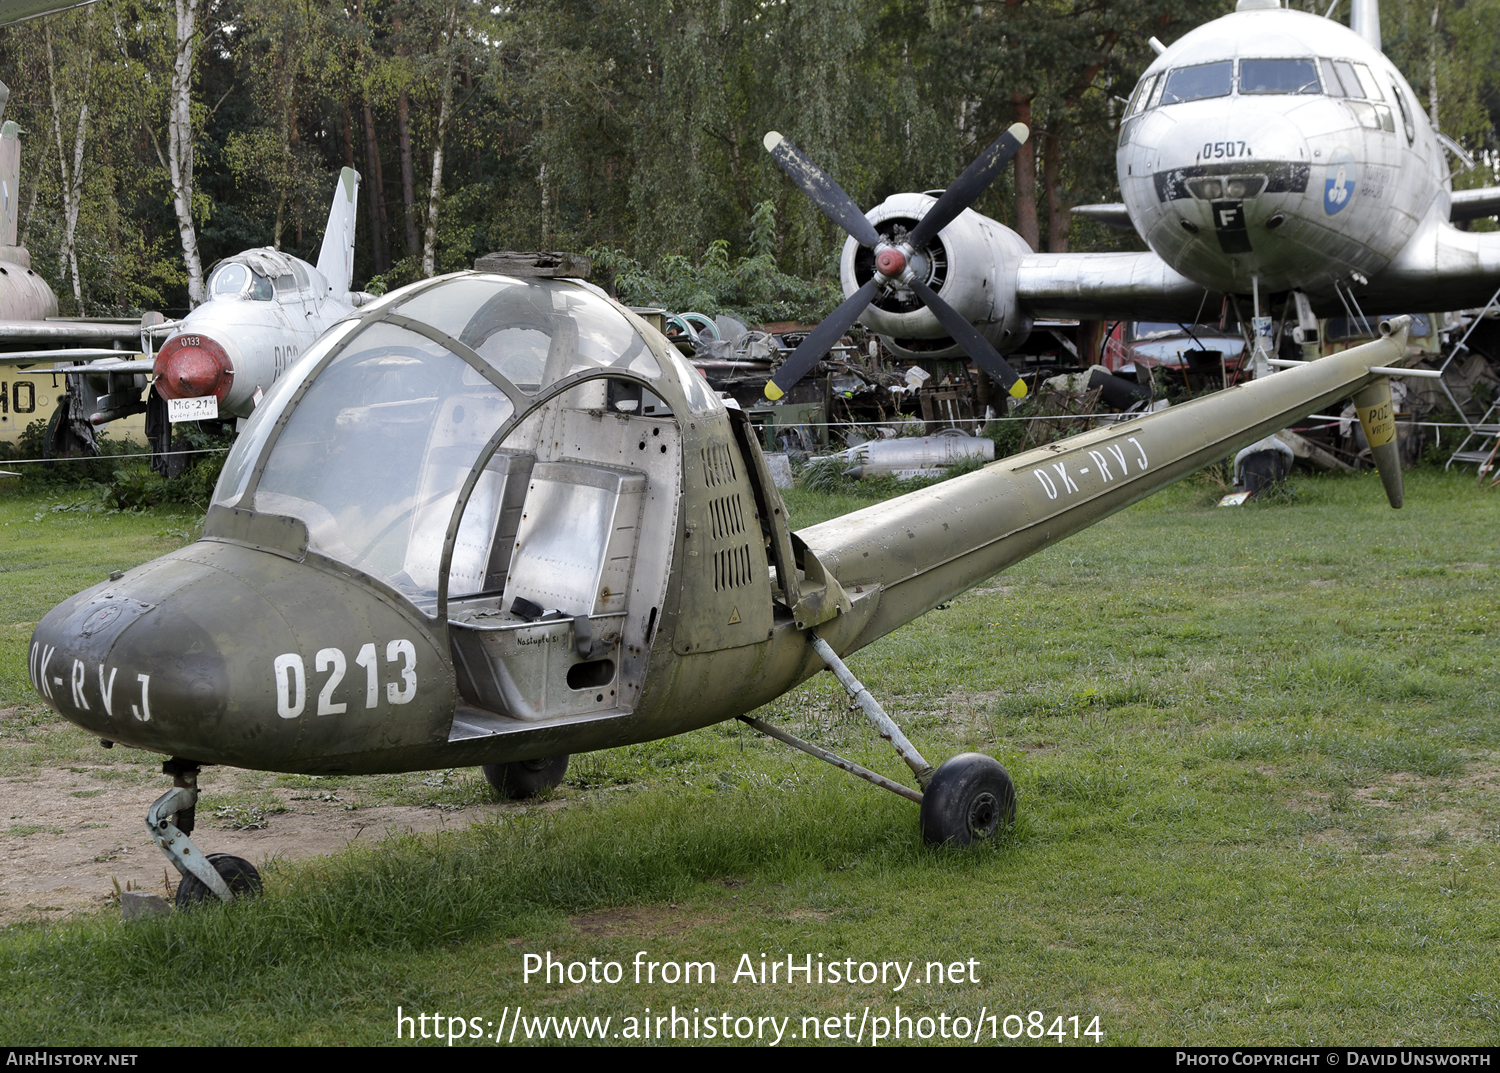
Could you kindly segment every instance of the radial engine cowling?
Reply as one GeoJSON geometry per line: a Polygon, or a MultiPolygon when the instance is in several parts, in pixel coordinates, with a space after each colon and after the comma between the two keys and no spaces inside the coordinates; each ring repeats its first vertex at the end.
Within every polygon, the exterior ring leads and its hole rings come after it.
{"type": "MultiPolygon", "coordinates": [[[[1033,251],[1013,230],[967,208],[912,258],[912,267],[932,288],[980,331],[1003,355],[1023,343],[1032,326],[1015,297],[1015,277],[1021,258],[1033,251]]],[[[880,335],[887,348],[902,359],[965,357],[964,351],[909,289],[897,287],[874,301],[859,321],[880,335]]],[[[888,199],[867,214],[877,230],[890,241],[900,242],[935,203],[935,196],[904,192],[888,199]]],[[[852,294],[874,275],[874,255],[851,238],[846,241],[840,264],[841,283],[846,294],[852,294]]]]}

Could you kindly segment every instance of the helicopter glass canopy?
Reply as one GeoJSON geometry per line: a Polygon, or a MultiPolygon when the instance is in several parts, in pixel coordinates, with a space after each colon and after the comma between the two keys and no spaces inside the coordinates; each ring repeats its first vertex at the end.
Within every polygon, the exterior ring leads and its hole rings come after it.
{"type": "MultiPolygon", "coordinates": [[[[643,327],[594,289],[573,282],[465,274],[398,292],[336,326],[308,350],[263,399],[225,464],[214,498],[216,505],[299,519],[307,526],[309,549],[384,579],[420,604],[436,596],[446,530],[466,481],[491,437],[514,413],[522,394],[536,395],[577,374],[597,375],[554,395],[563,409],[616,409],[649,417],[669,417],[685,397],[690,413],[722,412],[723,402],[671,347],[649,342],[643,327]]],[[[495,524],[514,460],[502,449],[478,476],[460,525],[449,581],[450,595],[484,591],[495,524]]]]}
{"type": "Polygon", "coordinates": [[[660,366],[636,328],[611,303],[582,286],[558,281],[534,281],[495,276],[467,276],[446,280],[394,305],[395,313],[425,322],[467,345],[521,391],[531,395],[566,375],[609,367],[654,381],[662,376],[660,366]]]}
{"type": "Polygon", "coordinates": [[[514,410],[510,400],[473,366],[425,336],[390,323],[376,322],[358,332],[317,376],[294,408],[270,453],[254,495],[255,511],[300,518],[308,527],[310,548],[375,575],[415,598],[434,596],[444,534],[459,491],[487,439],[514,410]]]}
{"type": "Polygon", "coordinates": [[[294,362],[263,397],[245,427],[237,438],[221,472],[214,494],[214,503],[227,507],[236,506],[246,489],[255,463],[283,411],[292,398],[297,388],[329,352],[349,337],[358,326],[358,321],[344,321],[332,327],[294,362]]]}

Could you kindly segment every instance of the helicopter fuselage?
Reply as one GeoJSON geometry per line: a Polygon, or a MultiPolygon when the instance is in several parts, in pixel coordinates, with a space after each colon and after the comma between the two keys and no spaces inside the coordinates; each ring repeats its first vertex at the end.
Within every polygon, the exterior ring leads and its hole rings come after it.
{"type": "Polygon", "coordinates": [[[998,571],[1313,410],[1383,380],[1369,368],[1402,359],[1398,336],[1142,419],[1099,429],[794,534],[747,415],[723,404],[659,333],[580,285],[465,274],[415,286],[351,317],[314,346],[265,399],[228,460],[199,542],[86,590],[52,610],[35,629],[28,668],[38,693],[63,716],[104,739],[195,761],[290,772],[363,773],[502,763],[598,749],[677,734],[749,712],[825,667],[809,641],[815,634],[841,654],[859,649],[998,571]]]}

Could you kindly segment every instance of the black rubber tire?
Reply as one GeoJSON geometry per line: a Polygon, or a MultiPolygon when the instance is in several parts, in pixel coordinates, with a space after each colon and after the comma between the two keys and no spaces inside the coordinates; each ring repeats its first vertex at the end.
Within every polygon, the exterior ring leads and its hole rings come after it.
{"type": "MultiPolygon", "coordinates": [[[[245,859],[226,854],[210,854],[207,859],[225,881],[236,899],[259,897],[262,890],[262,881],[257,869],[245,859]]],[[[218,901],[216,895],[197,877],[189,875],[183,877],[178,886],[175,897],[175,903],[178,909],[189,909],[207,901],[218,901]]]]}
{"type": "Polygon", "coordinates": [[[502,800],[518,800],[537,796],[553,788],[562,781],[569,763],[569,755],[555,757],[483,766],[482,770],[486,779],[502,800]]]}
{"type": "Polygon", "coordinates": [[[990,756],[977,753],[967,753],[950,758],[937,769],[924,792],[920,813],[920,823],[924,841],[930,844],[964,847],[994,836],[1000,828],[1013,822],[1016,814],[1016,796],[1013,782],[1004,767],[990,756]]]}

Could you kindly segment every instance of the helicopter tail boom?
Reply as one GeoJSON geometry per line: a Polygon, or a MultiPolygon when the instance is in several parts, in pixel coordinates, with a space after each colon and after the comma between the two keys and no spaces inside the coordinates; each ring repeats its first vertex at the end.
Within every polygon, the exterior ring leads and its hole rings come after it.
{"type": "Polygon", "coordinates": [[[988,465],[983,469],[800,531],[797,535],[822,566],[847,590],[879,591],[879,604],[847,652],[862,647],[1016,562],[1329,404],[1353,395],[1393,506],[1400,506],[1400,472],[1395,453],[1388,378],[1381,369],[1404,361],[1407,320],[1398,317],[1381,325],[1383,337],[1371,343],[1145,417],[1100,428],[988,465]]]}

